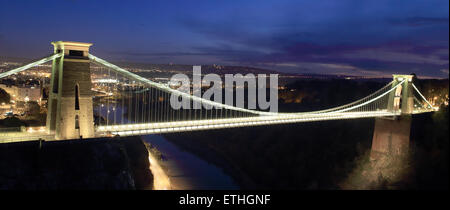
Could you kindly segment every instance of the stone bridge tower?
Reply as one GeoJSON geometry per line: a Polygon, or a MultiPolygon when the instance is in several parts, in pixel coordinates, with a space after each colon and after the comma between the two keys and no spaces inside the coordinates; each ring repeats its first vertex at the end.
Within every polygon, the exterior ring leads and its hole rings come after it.
{"type": "Polygon", "coordinates": [[[395,91],[391,92],[389,96],[388,107],[386,108],[390,111],[398,111],[402,113],[400,114],[411,114],[413,110],[414,99],[412,94],[413,89],[412,88],[413,79],[413,75],[393,75],[393,79],[394,81],[392,85],[392,87],[396,86],[398,84],[403,81],[405,82],[402,85],[397,87],[395,91]]]}
{"type": "Polygon", "coordinates": [[[55,139],[73,139],[94,137],[93,102],[92,103],[91,81],[90,62],[88,57],[89,51],[89,47],[93,44],[87,43],[58,41],[52,43],[54,47],[54,53],[64,52],[63,56],[53,61],[51,81],[50,85],[46,126],[49,132],[55,132],[55,139]]]}
{"type": "Polygon", "coordinates": [[[404,154],[408,151],[409,145],[411,125],[411,115],[413,111],[414,102],[412,85],[413,81],[413,75],[393,75],[394,83],[393,81],[392,87],[403,81],[405,82],[389,94],[387,111],[396,112],[400,113],[400,116],[392,118],[375,118],[375,124],[372,143],[371,154],[371,160],[379,159],[386,155],[395,156],[404,154]]]}

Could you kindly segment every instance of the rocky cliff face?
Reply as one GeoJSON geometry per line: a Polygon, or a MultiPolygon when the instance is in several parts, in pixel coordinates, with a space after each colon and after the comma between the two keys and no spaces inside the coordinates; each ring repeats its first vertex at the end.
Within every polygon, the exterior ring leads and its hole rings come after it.
{"type": "Polygon", "coordinates": [[[0,189],[23,189],[27,190],[42,189],[111,189],[117,190],[124,189],[152,189],[153,178],[149,169],[148,152],[140,137],[125,137],[123,138],[105,138],[43,142],[35,141],[15,143],[0,144],[0,189]]]}

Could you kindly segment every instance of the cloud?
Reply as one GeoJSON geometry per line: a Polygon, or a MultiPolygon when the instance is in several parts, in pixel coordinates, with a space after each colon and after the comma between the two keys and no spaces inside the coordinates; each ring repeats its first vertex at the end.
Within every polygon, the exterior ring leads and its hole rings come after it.
{"type": "Polygon", "coordinates": [[[203,53],[185,52],[137,52],[119,51],[110,52],[110,53],[115,54],[131,56],[148,57],[160,57],[162,56],[167,57],[186,56],[192,56],[194,55],[205,56],[209,55],[207,53],[203,53]]]}
{"type": "Polygon", "coordinates": [[[410,73],[415,72],[419,75],[442,75],[441,69],[448,69],[449,46],[448,35],[448,2],[414,2],[408,3],[398,2],[394,3],[382,0],[374,2],[348,1],[339,2],[329,1],[318,3],[303,3],[282,0],[276,3],[259,2],[256,8],[253,2],[242,2],[237,6],[226,3],[207,3],[181,11],[174,12],[174,26],[166,20],[168,27],[174,28],[169,36],[161,36],[165,42],[171,43],[171,46],[152,47],[148,52],[143,48],[116,53],[121,55],[141,59],[155,60],[159,59],[170,60],[180,63],[188,58],[200,62],[205,62],[213,60],[225,65],[245,65],[269,68],[277,70],[302,73],[309,72],[352,73],[357,74],[364,73],[371,74],[410,73]]]}
{"type": "MultiPolygon", "coordinates": [[[[448,11],[447,17],[421,16],[409,16],[415,13],[407,13],[402,10],[405,14],[397,14],[398,7],[402,7],[406,5],[394,5],[382,15],[376,14],[368,15],[352,16],[354,11],[332,15],[326,14],[323,18],[309,19],[295,18],[300,15],[286,13],[287,22],[268,21],[264,24],[243,18],[242,23],[234,20],[242,18],[240,13],[229,20],[218,18],[204,20],[196,19],[183,19],[180,24],[195,33],[209,40],[208,46],[194,47],[196,51],[212,56],[217,56],[225,62],[246,65],[260,66],[264,64],[268,67],[278,70],[294,72],[303,72],[307,69],[311,71],[322,71],[314,68],[323,68],[325,64],[334,65],[352,66],[361,71],[369,71],[379,73],[410,73],[415,72],[420,75],[440,75],[439,69],[448,67],[448,52],[449,48],[448,35],[448,11]],[[312,63],[324,65],[311,65],[307,68],[299,66],[298,63],[312,63]]],[[[416,12],[420,14],[427,14],[422,12],[416,12]]],[[[370,13],[372,9],[368,8],[370,13]]]]}
{"type": "Polygon", "coordinates": [[[427,26],[437,24],[449,24],[449,18],[447,17],[411,17],[409,18],[397,19],[393,20],[389,20],[390,23],[396,25],[408,26],[412,27],[427,26]]]}
{"type": "Polygon", "coordinates": [[[364,59],[383,62],[394,62],[401,63],[420,64],[427,63],[425,64],[442,65],[448,63],[448,60],[442,60],[439,56],[431,54],[432,55],[415,54],[407,52],[400,52],[387,49],[374,48],[372,49],[367,49],[354,51],[350,53],[345,53],[340,56],[346,58],[358,60],[356,59],[364,59]]]}

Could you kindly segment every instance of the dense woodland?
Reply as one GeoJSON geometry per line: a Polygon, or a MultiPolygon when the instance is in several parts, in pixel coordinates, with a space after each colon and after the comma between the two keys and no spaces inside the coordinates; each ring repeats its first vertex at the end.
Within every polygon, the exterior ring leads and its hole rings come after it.
{"type": "MultiPolygon", "coordinates": [[[[413,116],[410,149],[410,153],[404,157],[389,157],[385,160],[375,163],[369,160],[370,151],[374,125],[374,119],[365,119],[303,123],[284,125],[273,125],[269,127],[254,127],[170,134],[163,135],[181,147],[198,155],[222,167],[245,189],[448,189],[448,107],[442,106],[439,112],[413,116]]],[[[327,108],[333,105],[346,103],[369,94],[385,84],[374,82],[360,82],[341,80],[331,81],[303,81],[295,83],[289,86],[289,92],[296,92],[301,95],[301,100],[291,100],[287,97],[280,97],[280,111],[297,111],[327,108]]],[[[419,82],[419,85],[427,86],[428,82],[419,82]]],[[[437,81],[438,85],[445,84],[441,81],[437,81]]],[[[448,93],[448,86],[443,91],[448,93]]]]}

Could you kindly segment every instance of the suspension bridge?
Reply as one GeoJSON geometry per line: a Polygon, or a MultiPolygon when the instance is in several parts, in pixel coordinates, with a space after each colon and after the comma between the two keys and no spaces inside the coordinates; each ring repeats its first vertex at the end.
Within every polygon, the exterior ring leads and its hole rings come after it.
{"type": "Polygon", "coordinates": [[[118,135],[123,136],[178,132],[252,126],[267,126],[275,124],[366,118],[385,118],[429,112],[436,110],[420,92],[413,82],[413,75],[393,75],[393,80],[380,89],[365,97],[348,104],[338,106],[328,109],[308,112],[286,113],[279,113],[241,108],[237,106],[219,103],[196,96],[191,90],[181,91],[168,84],[142,77],[132,71],[120,67],[89,53],[89,49],[92,44],[86,43],[57,41],[52,43],[54,47],[54,53],[46,57],[17,68],[0,73],[0,79],[4,78],[13,77],[25,71],[32,71],[38,69],[44,64],[51,63],[52,67],[48,101],[46,126],[35,128],[30,127],[25,131],[12,134],[4,133],[0,135],[1,142],[35,140],[39,138],[47,140],[72,139],[87,138],[118,135]],[[170,97],[186,99],[192,108],[196,104],[200,104],[199,109],[174,109],[170,104],[170,97]]]}

